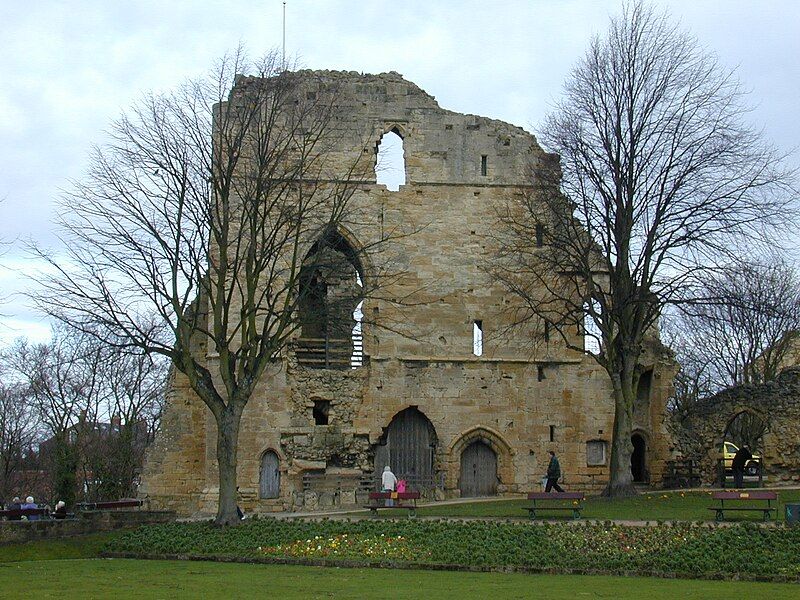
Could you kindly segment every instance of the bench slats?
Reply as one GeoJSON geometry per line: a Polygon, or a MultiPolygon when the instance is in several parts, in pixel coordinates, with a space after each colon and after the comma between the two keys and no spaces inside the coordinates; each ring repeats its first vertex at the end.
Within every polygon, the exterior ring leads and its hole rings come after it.
{"type": "Polygon", "coordinates": [[[580,492],[530,492],[527,496],[528,500],[532,501],[532,506],[526,508],[531,519],[535,519],[537,511],[544,510],[548,511],[557,510],[571,511],[574,519],[579,519],[583,506],[579,503],[585,499],[584,493],[580,492]],[[554,503],[560,501],[572,501],[571,505],[558,504],[554,503]],[[537,501],[547,501],[547,504],[538,503],[537,505],[537,501]]]}
{"type": "Polygon", "coordinates": [[[373,492],[369,493],[369,500],[390,499],[415,500],[420,498],[420,492],[373,492]]]}
{"type": "Polygon", "coordinates": [[[764,521],[769,521],[774,511],[777,518],[777,507],[772,507],[772,500],[777,501],[778,497],[777,492],[761,490],[753,491],[717,491],[712,493],[712,499],[719,500],[719,505],[707,508],[715,512],[715,521],[724,521],[724,513],[727,511],[747,511],[762,512],[764,521]],[[762,504],[758,505],[753,504],[747,505],[740,504],[747,501],[759,501],[766,502],[766,507],[762,504]],[[738,502],[738,504],[733,506],[725,506],[725,500],[738,502]]]}
{"type": "Polygon", "coordinates": [[[777,500],[778,496],[777,492],[761,490],[755,490],[753,491],[717,491],[712,493],[712,498],[716,500],[777,500]]]}
{"type": "Polygon", "coordinates": [[[572,500],[585,500],[585,495],[580,492],[531,492],[527,494],[529,500],[544,500],[549,499],[572,500]]]}

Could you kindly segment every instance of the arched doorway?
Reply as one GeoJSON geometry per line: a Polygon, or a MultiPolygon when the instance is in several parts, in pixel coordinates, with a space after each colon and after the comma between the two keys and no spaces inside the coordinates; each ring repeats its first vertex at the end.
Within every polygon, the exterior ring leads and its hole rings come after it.
{"type": "Polygon", "coordinates": [[[766,422],[758,415],[749,411],[742,411],[735,415],[727,424],[723,439],[723,444],[720,450],[723,457],[724,468],[726,472],[731,471],[733,459],[738,449],[747,446],[754,457],[746,463],[745,474],[753,476],[757,475],[762,467],[761,460],[764,452],[763,443],[763,437],[766,431],[766,422]]]}
{"type": "Polygon", "coordinates": [[[426,416],[415,407],[410,407],[396,414],[376,447],[375,458],[375,472],[378,478],[386,465],[390,466],[396,476],[406,480],[410,488],[414,491],[435,488],[434,467],[434,455],[437,443],[437,438],[434,426],[426,416]]]}
{"type": "Polygon", "coordinates": [[[497,456],[493,449],[482,440],[476,440],[464,449],[461,455],[461,464],[459,484],[462,497],[491,496],[497,493],[497,456]]]}
{"type": "Polygon", "coordinates": [[[260,476],[260,499],[267,499],[279,497],[280,491],[280,481],[279,458],[273,450],[267,450],[262,457],[260,476]]]}
{"type": "Polygon", "coordinates": [[[631,456],[631,470],[634,483],[646,483],[648,479],[646,464],[646,455],[647,445],[644,436],[639,433],[634,433],[631,438],[631,442],[633,446],[633,452],[631,456]]]}

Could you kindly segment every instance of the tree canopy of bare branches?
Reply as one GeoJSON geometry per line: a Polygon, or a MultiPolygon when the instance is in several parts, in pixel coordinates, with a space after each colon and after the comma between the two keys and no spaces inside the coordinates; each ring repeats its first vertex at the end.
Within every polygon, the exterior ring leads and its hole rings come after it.
{"type": "Polygon", "coordinates": [[[259,380],[301,325],[297,310],[308,287],[300,284],[300,272],[312,242],[322,239],[345,218],[349,198],[360,175],[361,159],[349,164],[336,163],[330,148],[343,133],[334,89],[309,90],[306,85],[313,74],[288,71],[275,52],[252,64],[240,52],[223,60],[211,76],[187,84],[174,93],[149,96],[113,125],[110,142],[96,150],[92,170],[67,199],[62,227],[69,255],[64,259],[46,256],[57,274],[40,278],[39,305],[49,314],[114,344],[168,357],[215,416],[221,494],[216,522],[226,524],[236,522],[236,473],[238,433],[242,412],[259,380]],[[156,315],[144,322],[142,314],[156,315]],[[247,71],[255,77],[238,76],[247,71]]]}
{"type": "Polygon", "coordinates": [[[745,261],[727,266],[719,273],[710,275],[699,288],[699,297],[695,304],[683,306],[684,312],[670,318],[666,324],[671,337],[682,341],[676,350],[687,376],[696,381],[707,381],[707,385],[697,387],[697,391],[704,387],[704,394],[712,393],[733,385],[759,383],[774,380],[787,359],[800,329],[800,284],[795,269],[778,256],[759,261],[745,261]]]}
{"type": "Polygon", "coordinates": [[[12,489],[12,476],[23,468],[23,463],[26,453],[30,452],[37,438],[37,421],[35,412],[26,400],[24,386],[17,384],[6,385],[0,383],[0,499],[7,500],[12,489]]]}
{"type": "Polygon", "coordinates": [[[71,507],[77,497],[92,500],[129,496],[134,493],[146,446],[159,422],[164,398],[167,370],[166,359],[127,352],[101,342],[93,335],[57,324],[49,342],[36,344],[20,339],[3,352],[7,378],[14,391],[8,414],[24,416],[32,431],[28,437],[40,442],[37,463],[47,475],[47,485],[53,498],[65,501],[71,507]]]}
{"type": "Polygon", "coordinates": [[[546,148],[560,156],[560,168],[542,169],[525,201],[505,208],[500,217],[506,234],[504,253],[491,271],[524,302],[519,321],[543,320],[556,327],[570,347],[584,351],[573,331],[587,320],[599,343],[592,355],[611,377],[615,412],[608,495],[632,495],[630,428],[640,369],[639,363],[646,334],[653,331],[664,305],[687,301],[700,280],[722,262],[740,240],[760,241],[788,214],[787,173],[781,169],[780,158],[744,120],[747,112],[740,84],[696,40],[665,16],[640,2],[630,2],[612,23],[604,37],[593,40],[585,56],[574,68],[564,88],[564,97],[544,124],[541,137],[546,148]],[[544,236],[542,248],[535,242],[544,236]]]}

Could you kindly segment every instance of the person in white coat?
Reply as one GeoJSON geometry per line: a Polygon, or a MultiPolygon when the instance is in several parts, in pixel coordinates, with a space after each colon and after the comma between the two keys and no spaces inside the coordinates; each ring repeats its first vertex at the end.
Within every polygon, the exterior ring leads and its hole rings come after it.
{"type": "MultiPolygon", "coordinates": [[[[382,492],[391,492],[395,491],[397,483],[397,479],[393,473],[388,465],[384,468],[382,476],[382,492]]],[[[386,500],[385,506],[394,506],[394,502],[391,498],[386,500]]]]}

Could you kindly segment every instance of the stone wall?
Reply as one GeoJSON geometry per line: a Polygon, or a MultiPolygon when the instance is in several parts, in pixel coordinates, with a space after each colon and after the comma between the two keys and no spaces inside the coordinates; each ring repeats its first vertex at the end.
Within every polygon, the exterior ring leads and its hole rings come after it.
{"type": "MultiPolygon", "coordinates": [[[[558,335],[545,336],[533,326],[509,330],[514,297],[488,278],[484,268],[497,252],[497,237],[492,234],[498,207],[518,200],[531,184],[531,167],[552,169],[558,162],[539,147],[534,137],[519,127],[488,118],[440,109],[434,98],[395,73],[368,75],[324,71],[308,73],[307,94],[324,94],[332,86],[337,87],[337,105],[346,108],[341,137],[330,153],[342,165],[364,157],[387,131],[398,131],[404,143],[406,183],[394,192],[370,180],[359,184],[350,203],[354,215],[339,232],[356,250],[373,247],[389,232],[404,232],[381,247],[381,257],[365,253],[364,278],[377,277],[377,264],[388,256],[399,275],[380,291],[383,299],[413,298],[407,304],[371,299],[364,301],[364,367],[347,371],[308,369],[298,363],[291,343],[278,364],[264,376],[243,415],[239,451],[240,502],[247,511],[265,511],[356,503],[363,476],[371,475],[377,443],[396,414],[414,406],[434,425],[438,441],[434,458],[440,496],[459,496],[460,454],[471,441],[481,440],[497,455],[498,493],[522,492],[538,487],[551,447],[559,454],[567,487],[598,492],[606,482],[614,411],[607,375],[588,357],[568,349],[558,335]],[[279,455],[281,477],[279,498],[259,500],[260,462],[267,450],[279,455]],[[587,465],[586,444],[598,440],[607,444],[605,465],[587,465]],[[312,413],[315,401],[327,401],[330,413],[327,425],[315,424],[312,413]],[[483,325],[483,355],[473,355],[473,323],[478,319],[483,325]]],[[[178,376],[159,437],[150,452],[141,490],[153,503],[189,514],[214,512],[217,495],[214,420],[178,376]]],[[[667,447],[662,408],[669,393],[674,364],[668,352],[655,341],[646,349],[643,366],[653,369],[651,392],[637,407],[634,423],[648,443],[647,467],[654,482],[659,480],[667,447]]],[[[238,84],[246,87],[254,82],[244,77],[238,84]]],[[[215,356],[207,355],[213,372],[215,356]]]]}
{"type": "Polygon", "coordinates": [[[777,380],[766,384],[736,386],[699,401],[688,414],[676,414],[670,419],[669,428],[674,438],[674,452],[697,462],[702,480],[709,484],[716,481],[718,460],[728,425],[740,413],[749,412],[759,417],[766,425],[761,449],[765,477],[770,484],[792,483],[800,481],[800,366],[783,370],[777,380]]]}
{"type": "Polygon", "coordinates": [[[175,513],[171,511],[129,510],[120,510],[116,511],[91,511],[79,513],[76,518],[60,520],[10,521],[0,521],[0,544],[23,543],[39,539],[55,539],[113,530],[147,524],[170,522],[175,519],[175,513]]]}

